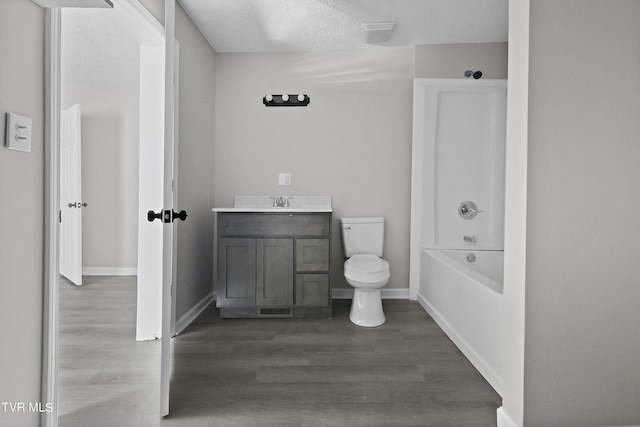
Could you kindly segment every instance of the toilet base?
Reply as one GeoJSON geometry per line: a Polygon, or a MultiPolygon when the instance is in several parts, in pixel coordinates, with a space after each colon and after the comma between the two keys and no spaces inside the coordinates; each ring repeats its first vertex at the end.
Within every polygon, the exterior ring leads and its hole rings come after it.
{"type": "Polygon", "coordinates": [[[373,327],[382,325],[386,319],[382,309],[381,294],[379,289],[364,291],[356,288],[354,290],[354,294],[349,317],[351,322],[359,326],[368,327],[373,327]]]}

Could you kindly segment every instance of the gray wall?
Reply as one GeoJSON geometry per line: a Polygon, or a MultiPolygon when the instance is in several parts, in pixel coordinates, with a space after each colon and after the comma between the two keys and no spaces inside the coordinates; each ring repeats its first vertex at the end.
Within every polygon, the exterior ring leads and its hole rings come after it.
{"type": "Polygon", "coordinates": [[[83,211],[83,268],[116,268],[136,269],[137,263],[138,183],[139,141],[139,88],[87,88],[63,87],[61,105],[65,108],[75,103],[80,103],[82,111],[82,189],[83,201],[89,205],[83,211]]]}
{"type": "Polygon", "coordinates": [[[479,43],[475,44],[444,44],[415,46],[415,78],[464,78],[465,70],[482,71],[484,79],[500,79],[507,78],[507,43],[479,43]]]}
{"type": "MultiPolygon", "coordinates": [[[[0,146],[0,323],[4,325],[0,347],[0,402],[36,402],[40,401],[41,367],[43,258],[44,139],[44,11],[29,0],[2,0],[0,5],[0,122],[3,142],[0,146]],[[26,153],[6,149],[4,141],[5,117],[7,111],[32,118],[32,153],[26,153]]],[[[0,425],[21,427],[38,425],[39,413],[13,413],[0,409],[0,425]]]]}
{"type": "Polygon", "coordinates": [[[178,319],[203,298],[213,291],[213,274],[212,270],[213,250],[213,218],[211,210],[214,203],[214,112],[216,56],[212,49],[179,4],[176,8],[176,37],[180,43],[179,59],[180,63],[179,86],[179,157],[178,176],[179,180],[178,209],[185,209],[190,217],[178,226],[177,282],[176,316],[178,319]]]}
{"type": "Polygon", "coordinates": [[[390,261],[392,276],[386,289],[404,289],[408,287],[413,77],[436,77],[463,78],[465,69],[482,69],[488,78],[506,78],[507,43],[485,44],[419,46],[415,49],[393,49],[297,54],[218,54],[216,113],[216,151],[215,172],[216,206],[231,206],[234,195],[294,195],[317,194],[333,196],[334,216],[332,258],[332,287],[348,288],[342,273],[343,258],[337,218],[349,216],[385,216],[385,257],[390,261]],[[267,93],[308,93],[312,101],[307,108],[265,108],[261,98],[267,93]],[[277,172],[292,172],[292,187],[277,187],[277,172]]]}
{"type": "Polygon", "coordinates": [[[530,25],[529,137],[524,412],[525,426],[557,426],[640,425],[640,279],[637,256],[640,251],[639,193],[640,169],[640,3],[636,0],[568,0],[563,2],[531,1],[530,25]]]}
{"type": "Polygon", "coordinates": [[[164,28],[165,22],[165,0],[138,0],[162,25],[164,28]]]}
{"type": "Polygon", "coordinates": [[[331,267],[333,287],[348,287],[342,273],[343,258],[337,218],[352,216],[383,216],[385,220],[385,257],[391,264],[391,278],[386,288],[406,288],[408,283],[408,260],[412,95],[412,49],[401,49],[374,53],[296,54],[218,54],[216,79],[215,188],[215,206],[232,206],[233,195],[330,195],[333,199],[334,217],[331,267]],[[267,108],[261,102],[266,93],[306,93],[311,101],[307,108],[267,108]],[[352,83],[338,83],[332,73],[353,72],[355,64],[384,67],[385,62],[395,61],[387,76],[375,76],[376,68],[351,75],[352,83]],[[278,172],[292,173],[292,187],[278,187],[277,179],[278,172]]]}

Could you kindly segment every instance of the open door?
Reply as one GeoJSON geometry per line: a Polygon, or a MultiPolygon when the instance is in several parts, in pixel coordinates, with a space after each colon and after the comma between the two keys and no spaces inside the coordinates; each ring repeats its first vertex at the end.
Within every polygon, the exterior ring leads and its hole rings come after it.
{"type": "Polygon", "coordinates": [[[149,222],[147,215],[149,210],[158,210],[163,206],[164,194],[164,172],[165,64],[165,49],[163,40],[162,46],[140,46],[140,79],[139,154],[139,197],[137,281],[136,341],[156,340],[162,336],[162,290],[163,226],[157,222],[149,222]]]}
{"type": "Polygon", "coordinates": [[[75,104],[67,109],[61,111],[60,122],[60,230],[59,268],[60,273],[76,285],[82,285],[82,208],[87,206],[82,201],[81,170],[81,108],[79,104],[75,104]]]}
{"type": "MultiPolygon", "coordinates": [[[[178,218],[183,221],[187,218],[184,210],[177,215],[174,210],[174,203],[177,199],[174,195],[174,183],[177,188],[177,170],[176,166],[177,148],[175,134],[176,113],[175,108],[176,90],[175,7],[175,0],[165,0],[165,104],[164,165],[164,198],[162,215],[163,229],[162,327],[161,361],[160,416],[167,416],[169,412],[170,381],[171,367],[171,336],[173,297],[173,292],[176,275],[176,254],[175,227],[174,220],[178,218]]],[[[149,219],[152,220],[150,212],[149,219]]]]}
{"type": "Polygon", "coordinates": [[[164,98],[164,136],[163,159],[163,180],[162,205],[159,210],[149,210],[146,214],[146,220],[153,223],[157,220],[162,224],[162,281],[161,343],[160,415],[166,417],[169,413],[170,380],[171,370],[171,341],[173,318],[173,301],[176,278],[176,248],[177,224],[175,220],[185,221],[187,215],[185,211],[175,212],[175,205],[177,201],[177,150],[175,101],[177,96],[176,77],[177,62],[176,57],[175,26],[175,0],[165,0],[165,49],[164,62],[165,68],[164,83],[165,87],[164,98]]]}

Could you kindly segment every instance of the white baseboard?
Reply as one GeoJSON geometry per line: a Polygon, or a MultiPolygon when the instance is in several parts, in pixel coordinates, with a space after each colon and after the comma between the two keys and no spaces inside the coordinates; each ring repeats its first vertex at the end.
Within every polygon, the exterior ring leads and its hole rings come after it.
{"type": "Polygon", "coordinates": [[[82,275],[87,276],[137,276],[137,267],[82,267],[82,275]]]}
{"type": "MultiPolygon", "coordinates": [[[[381,291],[381,299],[409,299],[409,289],[384,289],[384,287],[381,291]]],[[[352,299],[354,291],[353,288],[333,288],[332,291],[332,299],[352,299]]]]}
{"type": "Polygon", "coordinates": [[[520,427],[513,419],[510,415],[506,413],[502,406],[497,409],[497,426],[500,427],[520,427]]]}
{"type": "Polygon", "coordinates": [[[175,328],[175,335],[178,335],[198,317],[214,300],[214,292],[212,292],[207,295],[176,321],[175,328]]]}

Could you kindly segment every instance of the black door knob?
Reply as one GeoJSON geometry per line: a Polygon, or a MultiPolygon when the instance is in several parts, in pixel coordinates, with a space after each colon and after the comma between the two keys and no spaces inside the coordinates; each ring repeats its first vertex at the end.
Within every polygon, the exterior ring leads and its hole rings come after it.
{"type": "Polygon", "coordinates": [[[163,211],[158,212],[157,215],[153,210],[149,210],[151,211],[148,211],[147,218],[149,222],[153,222],[156,219],[162,219],[162,217],[163,211]]]}
{"type": "Polygon", "coordinates": [[[172,221],[175,221],[176,218],[178,218],[182,221],[185,221],[188,215],[187,214],[185,210],[182,210],[178,213],[177,214],[174,210],[172,217],[172,221]]]}
{"type": "Polygon", "coordinates": [[[182,210],[178,213],[174,211],[170,210],[161,211],[156,214],[153,210],[149,210],[147,214],[147,218],[149,222],[153,222],[155,219],[159,219],[165,223],[170,223],[176,219],[180,219],[181,221],[185,221],[188,215],[185,210],[182,210]]]}

